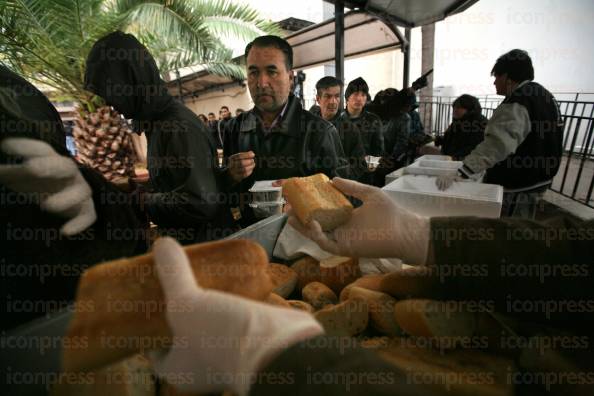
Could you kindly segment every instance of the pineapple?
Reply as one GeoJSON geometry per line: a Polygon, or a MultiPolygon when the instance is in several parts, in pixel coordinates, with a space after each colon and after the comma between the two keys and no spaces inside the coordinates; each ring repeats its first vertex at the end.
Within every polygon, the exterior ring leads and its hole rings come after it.
{"type": "Polygon", "coordinates": [[[117,183],[134,176],[135,151],[131,138],[131,131],[126,122],[115,110],[108,106],[103,106],[98,108],[96,112],[83,112],[77,119],[73,132],[80,162],[98,171],[109,181],[117,183]]]}

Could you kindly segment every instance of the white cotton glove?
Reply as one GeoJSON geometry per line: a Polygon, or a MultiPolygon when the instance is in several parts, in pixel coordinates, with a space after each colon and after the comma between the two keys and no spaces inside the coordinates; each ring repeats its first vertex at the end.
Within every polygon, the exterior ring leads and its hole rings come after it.
{"type": "Polygon", "coordinates": [[[157,271],[163,290],[168,309],[167,320],[175,339],[186,341],[173,346],[170,350],[157,356],[153,352],[152,359],[155,370],[160,377],[171,378],[182,375],[185,380],[172,384],[182,391],[202,393],[219,392],[227,389],[240,395],[246,395],[259,370],[263,368],[286,348],[303,340],[323,334],[323,329],[310,313],[289,308],[281,308],[218,291],[200,288],[194,277],[187,256],[179,244],[173,238],[161,238],[154,244],[154,254],[157,271]]]}
{"type": "Polygon", "coordinates": [[[340,178],[334,178],[332,183],[346,195],[355,197],[363,202],[362,206],[354,210],[350,221],[334,230],[327,235],[323,232],[318,222],[313,221],[306,227],[296,218],[292,216],[289,219],[290,224],[317,243],[324,250],[337,255],[351,257],[384,258],[399,258],[408,264],[425,264],[427,259],[430,226],[428,218],[419,216],[400,207],[387,195],[379,188],[340,178]]]}
{"type": "Polygon", "coordinates": [[[454,175],[443,175],[445,176],[441,176],[437,177],[436,182],[437,187],[440,191],[444,191],[448,189],[452,186],[454,182],[459,182],[464,180],[460,176],[454,175]]]}
{"type": "Polygon", "coordinates": [[[1,148],[6,154],[23,158],[23,162],[19,164],[0,165],[0,183],[16,192],[38,194],[41,210],[63,217],[67,220],[60,230],[63,235],[71,236],[83,231],[96,221],[96,214],[91,189],[83,177],[74,161],[70,158],[60,155],[46,142],[28,138],[6,138],[2,143],[1,148]]]}

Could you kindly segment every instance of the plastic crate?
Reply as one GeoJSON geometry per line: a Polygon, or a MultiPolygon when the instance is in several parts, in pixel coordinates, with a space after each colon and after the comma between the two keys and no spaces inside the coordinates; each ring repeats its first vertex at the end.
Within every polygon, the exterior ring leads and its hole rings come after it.
{"type": "Polygon", "coordinates": [[[500,215],[503,197],[503,186],[471,182],[454,182],[450,188],[444,191],[440,191],[435,184],[436,177],[405,175],[382,188],[397,204],[415,213],[429,217],[448,216],[475,216],[491,218],[498,218],[500,215]]]}

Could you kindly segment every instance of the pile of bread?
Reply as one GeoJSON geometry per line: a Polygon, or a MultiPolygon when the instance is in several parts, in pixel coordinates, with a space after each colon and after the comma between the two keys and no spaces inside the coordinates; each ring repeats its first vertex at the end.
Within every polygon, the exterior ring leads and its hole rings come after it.
{"type": "MultiPolygon", "coordinates": [[[[494,328],[488,318],[477,313],[444,311],[440,302],[428,300],[399,300],[394,296],[401,296],[406,287],[396,274],[361,276],[357,258],[333,257],[320,261],[306,256],[288,264],[269,263],[268,255],[258,243],[247,240],[227,240],[200,244],[185,247],[196,279],[201,286],[292,309],[308,311],[322,324],[327,334],[337,336],[400,337],[406,335],[432,338],[439,350],[444,345],[457,346],[452,340],[472,336],[485,329],[494,328]]],[[[69,340],[84,339],[86,348],[64,349],[63,368],[65,373],[99,372],[98,378],[103,378],[113,369],[148,373],[147,362],[137,355],[153,350],[166,350],[174,341],[166,319],[167,308],[155,269],[152,253],[141,256],[104,263],[91,268],[82,275],[77,293],[76,310],[66,336],[69,340]],[[109,339],[127,341],[119,344],[108,343],[109,339]],[[131,361],[136,362],[133,369],[129,367],[131,361]]],[[[336,227],[336,218],[342,216],[341,221],[348,220],[352,207],[343,195],[329,203],[318,200],[319,205],[292,205],[302,222],[314,217],[329,227],[336,227]],[[335,212],[330,216],[328,210],[335,212]]],[[[55,388],[59,394],[85,394],[87,388],[74,387],[63,384],[55,388]]],[[[327,182],[327,178],[318,178],[318,183],[327,182]]],[[[317,194],[316,189],[310,190],[311,194],[317,194]]]]}

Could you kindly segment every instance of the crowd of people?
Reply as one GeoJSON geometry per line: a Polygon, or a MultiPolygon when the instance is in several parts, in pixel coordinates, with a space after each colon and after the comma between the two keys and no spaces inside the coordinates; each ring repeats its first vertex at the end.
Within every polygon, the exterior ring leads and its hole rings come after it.
{"type": "MultiPolygon", "coordinates": [[[[594,261],[594,224],[561,219],[545,224],[521,219],[424,218],[401,209],[379,189],[384,175],[403,166],[421,152],[433,150],[464,162],[458,177],[438,180],[441,189],[463,179],[484,177],[485,182],[503,185],[508,196],[504,216],[529,211],[557,172],[561,156],[563,124],[554,96],[534,80],[533,64],[525,51],[515,49],[498,58],[492,70],[498,95],[506,96],[489,121],[482,114],[478,99],[464,94],[453,103],[453,123],[431,146],[420,121],[415,92],[421,82],[400,91],[389,87],[372,97],[363,77],[349,82],[344,90],[345,109],[340,107],[344,82],[328,75],[316,83],[317,107],[307,111],[293,94],[293,51],[284,39],[274,36],[257,37],[245,49],[247,84],[255,107],[232,116],[228,107],[221,107],[219,121],[213,113],[198,116],[168,94],[152,55],[133,35],[115,31],[94,44],[86,62],[85,87],[132,122],[135,131],[147,134],[150,184],[130,193],[119,191],[97,174],[68,158],[62,123],[49,101],[32,85],[5,68],[0,68],[2,119],[0,163],[1,213],[4,229],[0,249],[2,253],[3,328],[11,328],[41,313],[19,313],[6,308],[19,299],[72,301],[77,277],[54,270],[44,277],[34,267],[67,265],[84,268],[105,260],[142,253],[149,248],[143,232],[149,221],[157,225],[161,235],[171,235],[155,244],[157,266],[167,299],[188,298],[197,305],[207,302],[226,309],[196,309],[201,315],[177,312],[170,315],[173,334],[189,339],[189,348],[156,358],[156,371],[187,370],[198,374],[206,364],[234,374],[287,371],[302,379],[307,366],[333,371],[389,369],[384,361],[361,350],[317,349],[306,341],[324,334],[313,318],[231,296],[202,290],[188,275],[187,259],[178,245],[220,239],[255,221],[247,203],[253,182],[311,175],[321,172],[333,179],[337,188],[360,202],[349,223],[327,236],[314,221],[305,228],[290,217],[289,221],[328,252],[359,257],[406,257],[411,264],[430,266],[485,263],[489,265],[536,263],[540,265],[590,264],[594,261]],[[203,353],[201,340],[224,329],[229,336],[262,338],[246,351],[238,347],[225,353],[203,353]],[[585,238],[509,239],[510,230],[544,230],[563,236],[577,232],[585,238]],[[16,238],[15,229],[41,230],[40,235],[56,238],[16,238]],[[470,236],[486,227],[493,230],[490,240],[478,243],[470,236]],[[7,265],[28,268],[27,276],[10,276],[7,265]],[[125,230],[132,238],[114,238],[114,229],[125,230]],[[111,52],[132,54],[115,60],[103,56],[111,52]],[[369,166],[368,157],[382,157],[377,168],[369,166]],[[458,237],[444,239],[450,229],[458,237]],[[271,339],[279,342],[272,347],[264,342],[271,339]],[[390,234],[390,239],[372,237],[390,234]]],[[[570,278],[555,272],[554,286],[505,280],[496,270],[478,281],[459,274],[446,281],[430,277],[418,287],[420,296],[439,291],[439,298],[478,299],[490,296],[504,311],[506,294],[528,299],[539,293],[548,298],[589,299],[594,281],[591,269],[586,276],[570,278]]],[[[357,394],[428,394],[432,391],[414,387],[401,376],[392,385],[354,384],[357,394]]],[[[536,313],[534,319],[575,330],[587,325],[592,312],[559,314],[550,319],[536,313]]],[[[229,389],[245,395],[253,384],[235,381],[213,385],[199,379],[184,390],[207,392],[229,389]]],[[[337,393],[339,384],[323,386],[303,381],[291,386],[302,391],[337,393]]],[[[260,394],[280,394],[281,385],[260,382],[253,387],[260,394]]]]}

